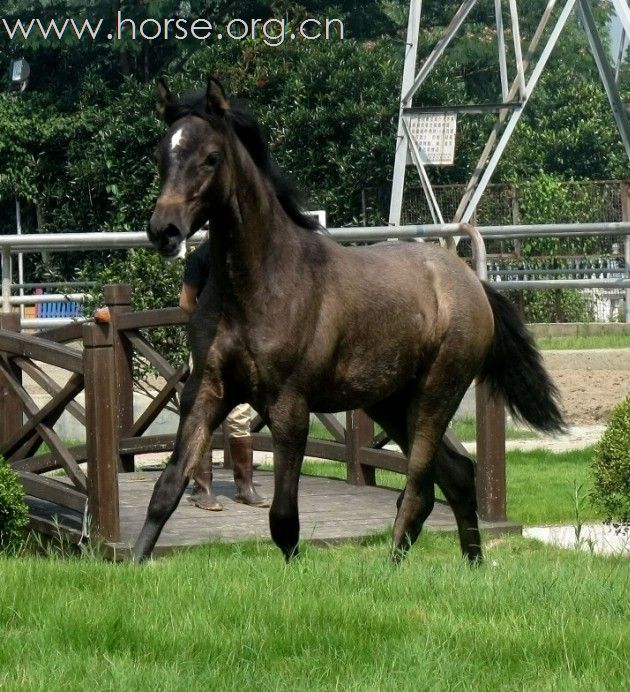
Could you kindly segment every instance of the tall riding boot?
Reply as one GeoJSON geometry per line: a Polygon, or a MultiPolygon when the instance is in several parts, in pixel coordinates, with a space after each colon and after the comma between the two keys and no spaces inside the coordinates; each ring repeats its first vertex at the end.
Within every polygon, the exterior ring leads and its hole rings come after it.
{"type": "Polygon", "coordinates": [[[193,472],[192,476],[194,483],[192,493],[187,500],[198,508],[210,511],[220,511],[224,508],[212,491],[212,451],[210,447],[199,464],[193,472]]]}
{"type": "Polygon", "coordinates": [[[254,488],[253,483],[253,447],[251,435],[245,437],[233,437],[229,439],[230,452],[233,465],[234,479],[236,486],[236,491],[235,500],[241,503],[258,507],[270,507],[270,501],[261,497],[254,488]]]}

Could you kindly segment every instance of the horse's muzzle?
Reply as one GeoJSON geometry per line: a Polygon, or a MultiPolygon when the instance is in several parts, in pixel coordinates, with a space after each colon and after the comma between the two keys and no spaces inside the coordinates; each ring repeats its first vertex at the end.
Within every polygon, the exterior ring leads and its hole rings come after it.
{"type": "Polygon", "coordinates": [[[157,228],[152,218],[148,226],[147,233],[148,238],[161,255],[167,258],[174,258],[180,256],[185,240],[185,234],[181,233],[178,227],[173,224],[168,224],[161,228],[157,228]]]}

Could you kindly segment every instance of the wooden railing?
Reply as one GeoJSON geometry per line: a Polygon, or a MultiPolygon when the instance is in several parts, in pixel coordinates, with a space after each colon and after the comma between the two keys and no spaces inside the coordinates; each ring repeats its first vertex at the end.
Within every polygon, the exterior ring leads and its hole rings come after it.
{"type": "MultiPolygon", "coordinates": [[[[131,306],[131,287],[118,284],[105,287],[105,301],[110,313],[110,322],[68,325],[32,336],[18,333],[18,316],[7,314],[0,316],[0,452],[17,472],[29,496],[89,518],[92,534],[110,543],[120,540],[118,474],[134,471],[136,454],[173,451],[175,434],[147,434],[148,429],[166,407],[178,406],[179,396],[189,372],[187,364],[177,368],[155,349],[145,332],[159,327],[185,325],[187,317],[179,308],[134,312],[131,306]],[[134,353],[158,372],[161,385],[140,415],[134,417],[134,353]],[[85,427],[86,444],[68,447],[53,427],[65,410],[85,427]],[[40,408],[22,383],[25,374],[51,395],[49,402],[40,408]],[[61,386],[49,373],[52,367],[67,373],[67,382],[61,386]],[[75,398],[83,391],[86,405],[82,406],[75,398]],[[40,451],[44,442],[50,451],[40,451]]],[[[335,460],[346,465],[348,483],[373,486],[377,467],[405,474],[406,460],[399,452],[383,448],[389,439],[375,431],[373,422],[361,411],[346,412],[345,427],[333,414],[316,414],[332,439],[308,438],[306,456],[335,460]]],[[[491,489],[486,501],[504,512],[505,501],[500,462],[497,469],[491,466],[482,470],[483,481],[491,489]]],[[[485,456],[500,452],[502,430],[496,430],[497,412],[490,419],[482,407],[481,428],[487,426],[485,456]]],[[[255,450],[272,452],[272,440],[259,416],[251,422],[255,450]]],[[[213,448],[224,447],[223,435],[217,430],[212,439],[213,448]]]]}
{"type": "Polygon", "coordinates": [[[89,469],[87,475],[80,464],[90,456],[90,447],[85,445],[69,448],[54,430],[54,425],[66,410],[88,429],[96,429],[101,425],[98,409],[81,406],[75,399],[81,392],[95,389],[99,375],[93,368],[92,347],[88,332],[82,334],[80,324],[49,332],[45,337],[19,334],[19,315],[3,314],[0,319],[0,453],[17,472],[29,496],[83,514],[90,495],[94,495],[93,481],[98,476],[89,469]],[[29,377],[52,397],[41,409],[23,384],[23,373],[29,377]],[[66,384],[60,385],[49,373],[51,366],[69,374],[66,384]],[[64,343],[82,338],[86,344],[83,352],[64,343]],[[50,477],[49,472],[63,470],[63,476],[50,477]],[[44,443],[48,448],[49,452],[37,453],[44,443]]]}

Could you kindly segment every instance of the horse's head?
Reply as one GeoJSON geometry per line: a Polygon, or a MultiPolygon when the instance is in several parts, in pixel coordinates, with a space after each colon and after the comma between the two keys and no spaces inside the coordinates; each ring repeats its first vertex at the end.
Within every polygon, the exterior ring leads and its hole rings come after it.
{"type": "Polygon", "coordinates": [[[165,82],[161,80],[158,84],[158,107],[169,127],[168,131],[156,149],[155,156],[159,168],[161,189],[147,231],[150,241],[163,256],[173,258],[183,254],[185,240],[193,234],[208,220],[212,206],[218,202],[225,202],[229,195],[226,166],[222,166],[227,130],[223,119],[231,106],[219,82],[211,78],[208,82],[205,97],[179,101],[174,98],[165,82]]]}

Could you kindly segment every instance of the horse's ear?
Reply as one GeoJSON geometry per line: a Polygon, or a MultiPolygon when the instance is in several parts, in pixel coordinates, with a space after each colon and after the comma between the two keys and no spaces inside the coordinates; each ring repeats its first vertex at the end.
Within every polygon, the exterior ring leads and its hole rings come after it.
{"type": "Polygon", "coordinates": [[[207,107],[209,112],[213,112],[222,116],[230,109],[230,102],[220,82],[215,77],[210,77],[207,84],[206,95],[207,107]]]}
{"type": "Polygon", "coordinates": [[[157,107],[160,114],[163,116],[168,106],[173,104],[175,100],[170,90],[166,81],[163,77],[160,77],[156,84],[156,88],[158,99],[157,107]]]}

